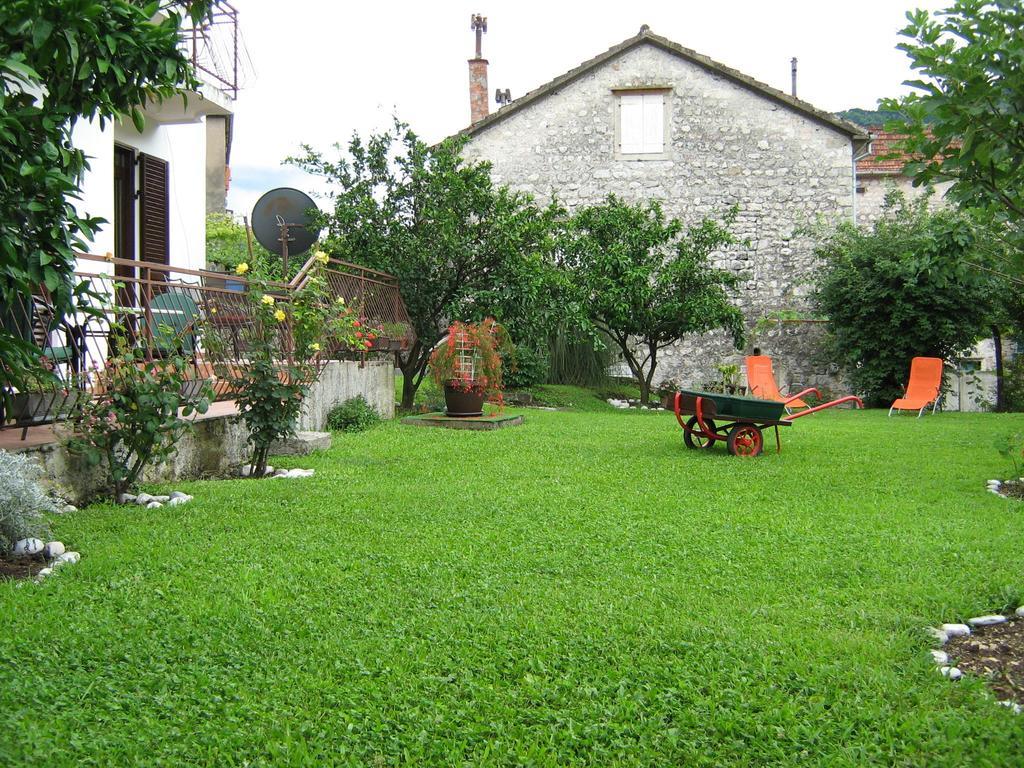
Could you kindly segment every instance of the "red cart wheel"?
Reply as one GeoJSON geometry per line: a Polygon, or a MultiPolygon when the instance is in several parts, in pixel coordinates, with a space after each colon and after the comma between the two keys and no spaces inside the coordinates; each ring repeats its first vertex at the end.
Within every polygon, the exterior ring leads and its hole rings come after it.
{"type": "Polygon", "coordinates": [[[751,424],[736,424],[729,432],[727,443],[729,451],[732,455],[744,457],[757,457],[763,450],[763,436],[760,428],[751,424]]]}
{"type": "MultiPolygon", "coordinates": [[[[708,448],[712,447],[715,441],[703,434],[699,423],[695,415],[687,421],[683,437],[684,442],[687,447],[693,449],[708,448]]],[[[710,419],[704,419],[704,423],[710,432],[714,433],[716,429],[714,422],[710,419]]]]}

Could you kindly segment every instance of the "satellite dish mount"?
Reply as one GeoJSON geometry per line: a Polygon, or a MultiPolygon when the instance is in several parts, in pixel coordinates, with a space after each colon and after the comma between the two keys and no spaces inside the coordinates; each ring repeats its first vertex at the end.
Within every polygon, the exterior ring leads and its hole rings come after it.
{"type": "Polygon", "coordinates": [[[289,257],[300,255],[308,250],[319,237],[320,229],[313,226],[309,211],[317,209],[314,202],[307,194],[292,188],[277,188],[266,193],[257,201],[252,214],[252,229],[257,241],[269,251],[279,254],[282,258],[284,273],[287,277],[289,257]]]}

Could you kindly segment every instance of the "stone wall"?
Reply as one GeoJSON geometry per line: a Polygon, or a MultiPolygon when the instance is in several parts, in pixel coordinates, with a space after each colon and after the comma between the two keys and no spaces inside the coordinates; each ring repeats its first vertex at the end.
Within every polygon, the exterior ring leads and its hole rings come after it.
{"type": "MultiPolygon", "coordinates": [[[[910,177],[901,175],[863,175],[858,177],[856,209],[857,223],[863,227],[868,227],[880,217],[886,195],[892,190],[897,189],[903,193],[908,200],[914,200],[926,192],[929,187],[914,187],[910,177]]],[[[952,182],[945,182],[934,187],[935,191],[929,203],[929,208],[934,209],[948,204],[943,196],[952,182]]]]}
{"type": "MultiPolygon", "coordinates": [[[[247,443],[248,432],[238,415],[207,417],[199,421],[176,442],[174,454],[165,462],[147,468],[142,477],[142,483],[159,483],[201,478],[227,476],[248,460],[250,450],[247,443]]],[[[30,455],[42,466],[48,482],[66,498],[76,504],[85,503],[99,492],[103,472],[99,469],[87,467],[82,460],[69,454],[59,442],[26,448],[24,452],[30,455]]]]}
{"type": "MultiPolygon", "coordinates": [[[[715,255],[715,263],[738,273],[743,279],[734,297],[752,327],[757,319],[777,310],[805,311],[816,264],[806,226],[820,220],[829,224],[852,219],[854,193],[851,137],[653,45],[640,45],[472,137],[465,151],[466,157],[491,161],[494,181],[531,194],[543,202],[555,195],[569,208],[602,202],[610,193],[630,201],[652,199],[661,201],[666,213],[692,225],[705,216],[720,216],[730,205],[739,204],[740,212],[734,232],[748,243],[715,255]],[[639,87],[671,88],[667,159],[616,160],[614,89],[639,87]]],[[[687,385],[716,377],[714,366],[738,355],[723,333],[684,340],[662,358],[655,379],[671,378],[687,385]]],[[[807,365],[796,359],[778,362],[783,368],[807,365]]]]}
{"type": "Polygon", "coordinates": [[[385,419],[393,419],[395,414],[395,387],[394,364],[389,360],[371,360],[361,365],[355,361],[330,361],[307,397],[299,418],[298,429],[302,431],[319,431],[324,429],[329,411],[337,405],[360,395],[385,419]]]}

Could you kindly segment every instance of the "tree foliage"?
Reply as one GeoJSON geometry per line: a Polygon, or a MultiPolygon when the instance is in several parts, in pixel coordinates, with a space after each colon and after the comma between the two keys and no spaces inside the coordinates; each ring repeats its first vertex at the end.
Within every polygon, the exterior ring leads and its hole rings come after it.
{"type": "MultiPolygon", "coordinates": [[[[88,169],[88,158],[71,144],[72,131],[78,119],[112,120],[128,115],[141,130],[143,119],[141,105],[172,95],[181,84],[195,85],[188,58],[178,48],[178,32],[186,16],[199,20],[209,7],[208,0],[142,3],[125,0],[6,0],[0,4],[0,217],[4,234],[0,241],[0,306],[12,306],[17,297],[45,287],[56,310],[55,323],[72,307],[75,294],[85,290],[73,280],[75,249],[84,249],[102,220],[77,213],[72,202],[79,197],[82,174],[88,169]]],[[[38,349],[5,328],[0,328],[0,387],[17,387],[38,364],[38,349]]]]}
{"type": "Polygon", "coordinates": [[[551,295],[551,226],[556,209],[539,210],[528,197],[492,185],[489,163],[465,162],[460,156],[462,142],[450,139],[434,147],[427,146],[409,127],[397,122],[391,130],[364,140],[356,134],[334,162],[307,146],[303,155],[290,162],[331,182],[334,209],[323,221],[327,228],[325,248],[338,258],[389,272],[400,280],[401,292],[418,338],[398,359],[404,375],[402,406],[409,409],[426,370],[432,350],[453,320],[481,320],[491,314],[508,327],[516,339],[529,334],[557,314],[551,295]]]}
{"type": "Polygon", "coordinates": [[[833,358],[843,366],[856,391],[877,405],[888,404],[901,395],[913,356],[928,356],[950,360],[968,351],[991,324],[999,297],[991,274],[971,266],[984,257],[986,232],[964,214],[950,208],[929,213],[926,195],[908,204],[899,191],[888,195],[882,214],[869,232],[843,222],[814,251],[823,262],[815,295],[816,306],[828,317],[833,358]]]}
{"type": "Polygon", "coordinates": [[[899,45],[922,77],[908,82],[916,91],[901,99],[883,99],[882,108],[900,111],[903,119],[887,124],[887,128],[909,134],[901,147],[917,157],[906,168],[917,186],[947,181],[953,182],[947,196],[967,207],[985,210],[998,222],[1004,223],[1018,244],[1024,243],[1024,104],[1024,8],[1018,0],[956,0],[951,7],[932,16],[922,9],[907,14],[909,23],[900,33],[910,40],[899,45]]]}
{"type": "Polygon", "coordinates": [[[666,220],[658,202],[627,204],[611,195],[604,204],[579,209],[568,223],[562,245],[562,255],[581,304],[593,324],[617,344],[640,387],[642,402],[648,402],[659,350],[687,335],[722,328],[730,332],[737,347],[743,343],[742,313],[729,301],[728,290],[738,280],[731,272],[710,267],[709,255],[735,242],[728,229],[735,220],[737,209],[731,209],[720,223],[708,218],[684,231],[680,220],[666,220]]]}

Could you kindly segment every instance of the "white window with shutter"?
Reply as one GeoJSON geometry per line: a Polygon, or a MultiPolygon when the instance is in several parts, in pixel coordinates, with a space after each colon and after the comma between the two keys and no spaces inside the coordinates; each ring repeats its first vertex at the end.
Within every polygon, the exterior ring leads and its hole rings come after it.
{"type": "Polygon", "coordinates": [[[617,107],[617,121],[616,130],[617,156],[639,159],[659,159],[666,156],[667,90],[646,90],[642,91],[616,91],[617,107]]]}

